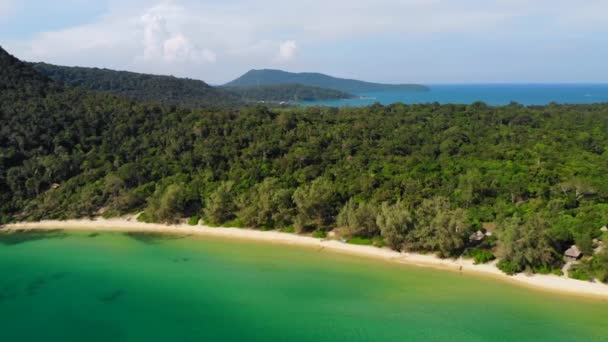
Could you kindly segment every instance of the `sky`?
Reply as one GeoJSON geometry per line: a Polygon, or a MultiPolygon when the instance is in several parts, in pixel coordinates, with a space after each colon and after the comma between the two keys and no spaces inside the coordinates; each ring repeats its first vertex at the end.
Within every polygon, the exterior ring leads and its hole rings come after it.
{"type": "Polygon", "coordinates": [[[335,76],[390,83],[608,83],[608,0],[307,0],[303,1],[261,0],[0,0],[0,45],[18,58],[29,61],[42,61],[60,65],[98,67],[201,79],[213,84],[224,84],[251,69],[270,68],[296,72],[321,72],[335,76]]]}

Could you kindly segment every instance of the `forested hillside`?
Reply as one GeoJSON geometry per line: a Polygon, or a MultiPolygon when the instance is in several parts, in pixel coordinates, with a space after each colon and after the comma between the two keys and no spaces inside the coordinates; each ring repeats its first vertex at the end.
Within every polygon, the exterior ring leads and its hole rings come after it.
{"type": "Polygon", "coordinates": [[[202,81],[168,76],[162,76],[95,68],[73,67],[57,66],[44,63],[31,64],[37,71],[58,82],[74,87],[78,87],[91,90],[104,92],[145,102],[166,105],[177,105],[191,108],[205,106],[212,106],[221,107],[236,106],[240,104],[240,98],[236,95],[211,86],[202,81]]]}
{"type": "Polygon", "coordinates": [[[246,87],[225,87],[225,89],[233,93],[238,94],[243,101],[250,102],[254,101],[257,102],[261,101],[272,102],[293,101],[291,102],[308,101],[335,100],[352,98],[354,95],[335,90],[296,84],[282,84],[280,85],[252,86],[246,87]]]}
{"type": "Polygon", "coordinates": [[[413,92],[424,91],[429,91],[428,87],[422,85],[412,84],[383,84],[367,82],[349,79],[338,78],[318,73],[292,73],[279,70],[265,70],[252,70],[225,85],[228,87],[245,87],[271,85],[276,85],[297,84],[337,90],[343,92],[352,94],[372,92],[395,91],[413,92]]]}
{"type": "Polygon", "coordinates": [[[59,87],[0,50],[0,217],[2,221],[118,215],[143,211],[143,220],[171,223],[183,218],[201,216],[209,224],[239,225],[264,229],[292,229],[321,236],[336,227],[350,242],[386,244],[397,250],[431,251],[445,257],[470,254],[481,262],[500,257],[499,267],[506,272],[551,272],[563,266],[562,253],[575,242],[587,257],[575,273],[578,278],[596,277],[608,282],[608,253],[605,249],[591,258],[602,236],[599,227],[608,224],[608,104],[491,107],[478,102],[472,105],[376,105],[365,108],[310,108],[273,110],[263,107],[241,109],[191,109],[142,104],[106,94],[59,87]],[[480,241],[469,238],[476,230],[493,233],[480,241]]]}

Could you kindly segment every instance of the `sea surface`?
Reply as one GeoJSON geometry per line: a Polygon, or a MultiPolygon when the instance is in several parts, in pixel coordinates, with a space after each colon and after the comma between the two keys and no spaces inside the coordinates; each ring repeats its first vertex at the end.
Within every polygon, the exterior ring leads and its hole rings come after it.
{"type": "Polygon", "coordinates": [[[608,84],[479,84],[474,85],[430,85],[430,92],[389,92],[356,94],[359,98],[343,100],[302,102],[301,105],[308,106],[324,105],[329,106],[367,106],[377,102],[386,105],[400,102],[408,104],[437,102],[443,104],[449,103],[470,104],[479,101],[492,105],[506,105],[513,102],[525,105],[545,105],[550,103],[587,104],[608,102],[608,84]]]}
{"type": "Polygon", "coordinates": [[[200,237],[109,233],[55,233],[0,234],[0,341],[113,341],[502,341],[608,341],[608,304],[607,300],[589,299],[546,293],[487,278],[389,263],[308,248],[200,237]]]}

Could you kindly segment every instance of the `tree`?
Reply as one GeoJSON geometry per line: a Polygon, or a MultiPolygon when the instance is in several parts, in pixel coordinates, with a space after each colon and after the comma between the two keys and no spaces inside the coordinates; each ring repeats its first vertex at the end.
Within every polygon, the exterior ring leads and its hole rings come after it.
{"type": "Polygon", "coordinates": [[[297,213],[295,223],[296,230],[300,232],[318,229],[327,229],[333,223],[335,212],[335,206],[336,196],[334,184],[326,178],[321,177],[314,180],[311,184],[300,186],[295,192],[293,196],[293,200],[296,205],[297,213]]]}
{"type": "Polygon", "coordinates": [[[209,197],[206,202],[206,206],[204,212],[206,219],[212,224],[222,224],[234,218],[237,208],[234,199],[234,183],[230,181],[226,182],[222,182],[218,187],[209,197]]]}
{"type": "Polygon", "coordinates": [[[550,268],[556,266],[558,259],[552,244],[549,227],[546,220],[540,215],[536,214],[525,222],[520,218],[516,216],[505,220],[499,227],[499,232],[498,255],[501,260],[498,266],[504,271],[511,274],[524,271],[531,272],[538,268],[550,268]]]}
{"type": "Polygon", "coordinates": [[[464,248],[466,239],[468,236],[469,230],[466,224],[466,219],[464,210],[460,209],[452,209],[449,201],[444,197],[436,197],[424,200],[415,213],[415,230],[411,233],[412,239],[408,240],[408,245],[416,249],[435,251],[442,257],[447,257],[452,255],[464,248]]]}
{"type": "Polygon", "coordinates": [[[164,188],[158,187],[154,194],[148,201],[148,206],[145,211],[146,217],[153,222],[159,222],[176,223],[183,215],[186,207],[185,188],[183,184],[172,184],[164,188]]]}
{"type": "Polygon", "coordinates": [[[338,227],[342,228],[344,233],[349,236],[355,236],[369,238],[377,236],[380,231],[376,222],[378,208],[371,204],[363,202],[358,204],[352,197],[341,210],[337,217],[337,223],[338,227]]]}
{"type": "Polygon", "coordinates": [[[381,206],[376,219],[377,226],[379,227],[382,236],[388,245],[393,249],[399,251],[401,250],[407,237],[414,228],[414,218],[412,214],[408,209],[404,202],[400,201],[392,205],[385,201],[381,206]]]}
{"type": "Polygon", "coordinates": [[[257,184],[246,193],[241,196],[238,201],[239,210],[238,215],[243,221],[245,225],[257,228],[261,227],[266,228],[274,228],[291,224],[293,220],[294,205],[291,198],[293,194],[290,190],[281,187],[279,180],[276,178],[267,178],[261,183],[257,184]]]}

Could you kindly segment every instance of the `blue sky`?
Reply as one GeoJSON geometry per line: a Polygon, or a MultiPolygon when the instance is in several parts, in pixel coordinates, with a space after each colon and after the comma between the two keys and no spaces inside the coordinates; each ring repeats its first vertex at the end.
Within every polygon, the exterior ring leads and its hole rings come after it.
{"type": "Polygon", "coordinates": [[[65,65],[93,66],[196,78],[217,84],[226,82],[253,68],[275,68],[293,71],[316,71],[334,75],[383,82],[456,83],[528,83],[579,82],[608,83],[608,37],[608,0],[310,0],[297,2],[280,0],[151,0],[95,0],[0,0],[0,44],[19,58],[65,65]]]}

